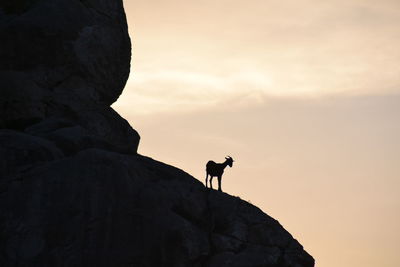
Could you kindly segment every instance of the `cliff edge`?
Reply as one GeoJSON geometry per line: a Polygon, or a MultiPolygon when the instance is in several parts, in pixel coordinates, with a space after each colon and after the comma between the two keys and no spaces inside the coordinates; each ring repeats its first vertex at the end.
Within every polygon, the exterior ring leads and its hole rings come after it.
{"type": "Polygon", "coordinates": [[[206,266],[210,267],[237,266],[313,267],[315,261],[292,236],[275,220],[256,207],[236,197],[223,193],[205,189],[204,185],[183,171],[138,154],[139,134],[110,107],[122,91],[129,74],[130,44],[122,0],[9,0],[0,3],[0,157],[0,266],[37,267],[74,266],[118,267],[127,266],[206,266]]]}

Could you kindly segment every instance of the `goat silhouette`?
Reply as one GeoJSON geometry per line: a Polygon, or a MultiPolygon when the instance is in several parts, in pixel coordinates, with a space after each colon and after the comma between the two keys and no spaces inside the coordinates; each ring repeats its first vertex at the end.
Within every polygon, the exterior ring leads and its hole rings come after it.
{"type": "Polygon", "coordinates": [[[212,181],[213,177],[217,177],[218,179],[218,190],[222,192],[221,185],[221,181],[224,170],[228,164],[231,168],[232,166],[234,161],[230,156],[226,156],[228,157],[225,157],[225,162],[221,163],[217,163],[213,161],[209,161],[206,165],[206,188],[208,188],[208,177],[210,174],[210,188],[213,189],[212,185],[212,181]]]}

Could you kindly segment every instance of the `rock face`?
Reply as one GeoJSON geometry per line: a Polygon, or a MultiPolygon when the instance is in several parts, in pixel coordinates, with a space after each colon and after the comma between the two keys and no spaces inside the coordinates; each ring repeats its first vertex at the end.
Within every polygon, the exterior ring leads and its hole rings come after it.
{"type": "Polygon", "coordinates": [[[130,45],[122,2],[118,0],[12,0],[0,2],[0,91],[0,266],[37,267],[76,266],[122,267],[129,266],[204,266],[211,267],[236,266],[313,267],[315,261],[290,234],[276,221],[254,206],[236,197],[207,189],[198,181],[183,171],[137,154],[138,134],[109,105],[117,99],[126,81],[129,71],[130,45]]]}
{"type": "MultiPolygon", "coordinates": [[[[170,266],[239,266],[279,266],[308,267],[314,266],[314,261],[279,223],[249,203],[223,193],[206,189],[201,183],[183,171],[140,155],[127,155],[96,148],[77,150],[80,145],[77,140],[73,156],[65,156],[70,145],[61,146],[51,140],[12,130],[0,130],[0,154],[2,159],[0,187],[0,251],[0,266],[170,266]]],[[[80,131],[69,127],[65,131],[80,131]]]]}
{"type": "Polygon", "coordinates": [[[0,3],[0,69],[1,91],[0,105],[1,109],[0,122],[1,127],[22,129],[35,122],[51,117],[67,118],[77,123],[91,134],[112,144],[117,139],[116,150],[135,153],[139,140],[138,134],[130,128],[127,136],[128,123],[111,110],[110,106],[121,93],[129,75],[131,48],[122,0],[5,0],[0,3]],[[116,124],[125,129],[119,137],[114,137],[120,132],[116,131],[110,136],[104,133],[113,128],[116,124]]]}

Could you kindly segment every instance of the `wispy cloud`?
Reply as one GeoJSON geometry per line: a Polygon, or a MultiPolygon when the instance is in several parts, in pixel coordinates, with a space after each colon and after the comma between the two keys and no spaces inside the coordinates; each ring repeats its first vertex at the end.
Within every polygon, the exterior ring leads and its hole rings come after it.
{"type": "Polygon", "coordinates": [[[222,75],[215,75],[208,73],[202,73],[174,70],[175,71],[144,72],[140,72],[133,74],[128,82],[123,96],[118,102],[119,107],[127,106],[132,106],[141,113],[180,109],[196,109],[206,107],[210,105],[215,105],[220,102],[229,99],[241,97],[247,99],[251,98],[255,99],[257,95],[262,95],[267,92],[274,93],[273,80],[263,73],[245,71],[226,76],[222,75]]]}
{"type": "Polygon", "coordinates": [[[370,0],[332,1],[303,0],[297,1],[264,1],[260,0],[244,1],[210,1],[190,2],[181,0],[163,1],[150,0],[145,2],[135,1],[125,1],[133,42],[133,67],[131,76],[123,95],[115,106],[119,108],[131,108],[138,113],[147,113],[170,110],[174,111],[204,108],[220,103],[245,104],[258,103],[266,97],[318,97],[337,94],[346,95],[385,94],[400,92],[400,23],[400,2],[394,0],[374,1],[370,0]]]}

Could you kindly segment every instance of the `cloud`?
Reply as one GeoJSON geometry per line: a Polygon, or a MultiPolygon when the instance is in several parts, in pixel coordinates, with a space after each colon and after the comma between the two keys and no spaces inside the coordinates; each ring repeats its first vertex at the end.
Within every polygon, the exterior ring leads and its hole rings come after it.
{"type": "Polygon", "coordinates": [[[200,179],[204,180],[204,164],[208,159],[221,160],[228,153],[236,159],[235,166],[227,172],[224,184],[226,191],[258,204],[285,224],[319,260],[320,266],[397,266],[399,231],[393,231],[399,224],[399,174],[400,127],[397,122],[400,109],[400,2],[396,0],[303,0],[291,1],[269,0],[207,0],[195,1],[173,0],[125,0],[133,44],[132,74],[123,94],[114,106],[142,136],[139,152],[182,168],[200,179]],[[330,251],[339,251],[334,256],[330,251]]]}
{"type": "Polygon", "coordinates": [[[115,106],[127,109],[131,108],[140,113],[201,109],[227,102],[238,106],[258,103],[269,96],[290,97],[322,97],[340,94],[348,95],[388,94],[400,92],[400,30],[399,1],[389,0],[376,2],[371,0],[331,1],[302,0],[298,1],[257,0],[247,1],[210,1],[191,2],[176,0],[166,2],[151,0],[145,2],[135,1],[125,2],[133,41],[133,67],[131,76],[123,95],[115,106]]]}
{"type": "Polygon", "coordinates": [[[127,106],[131,105],[137,109],[139,113],[144,113],[180,109],[192,109],[203,108],[211,105],[215,105],[223,100],[237,98],[254,99],[270,90],[273,94],[272,80],[267,75],[262,73],[245,71],[225,76],[214,75],[210,73],[198,73],[179,70],[169,71],[163,71],[147,73],[135,73],[128,82],[123,95],[116,105],[120,107],[125,105],[127,106]]]}

